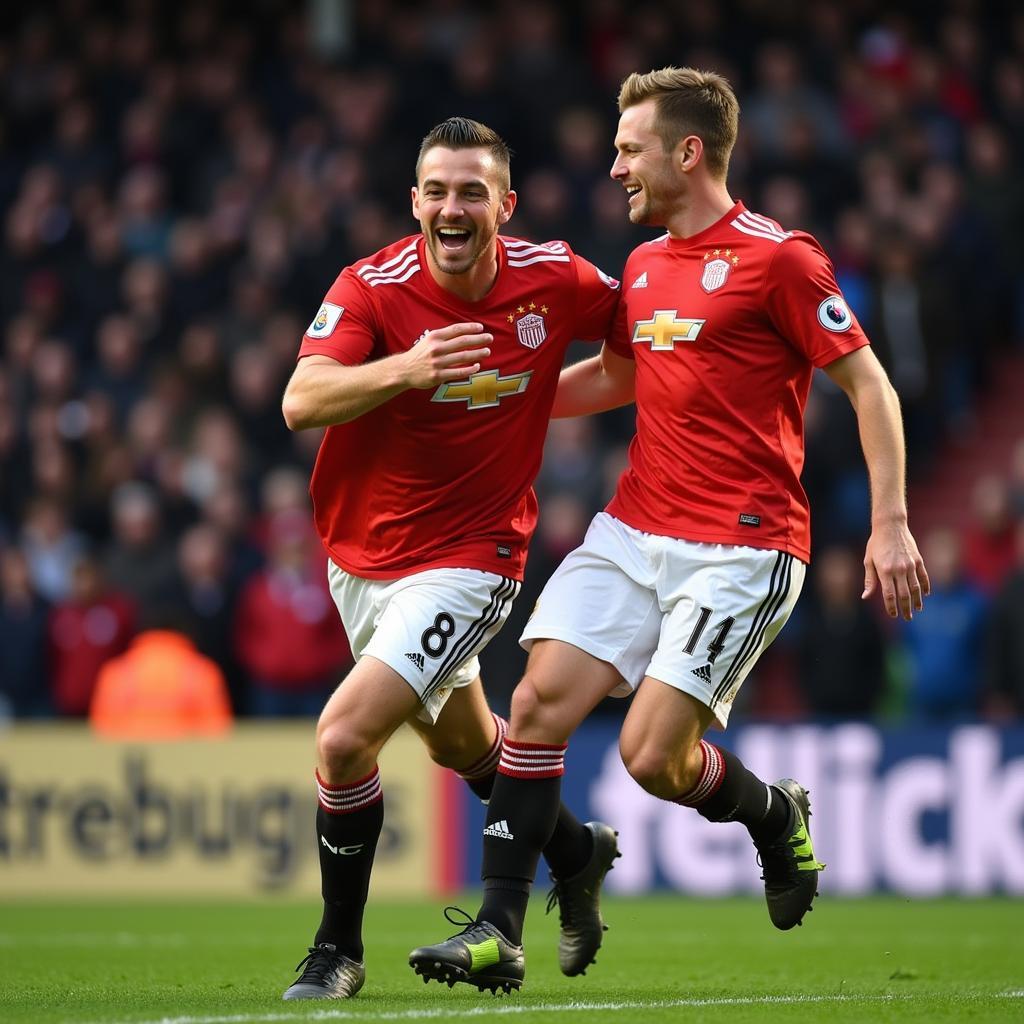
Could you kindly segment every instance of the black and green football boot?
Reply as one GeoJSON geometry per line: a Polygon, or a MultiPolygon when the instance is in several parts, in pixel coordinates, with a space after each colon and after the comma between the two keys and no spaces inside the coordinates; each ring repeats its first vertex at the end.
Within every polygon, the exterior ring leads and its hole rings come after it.
{"type": "Polygon", "coordinates": [[[807,822],[811,814],[807,791],[797,782],[791,779],[781,779],[773,786],[785,795],[790,805],[790,814],[786,827],[774,842],[755,844],[762,868],[767,906],[772,923],[781,930],[788,930],[801,924],[805,913],[813,909],[812,902],[817,895],[818,875],[826,866],[816,860],[807,822]]]}
{"type": "Polygon", "coordinates": [[[467,983],[482,991],[488,990],[495,994],[500,990],[508,993],[521,987],[525,974],[525,961],[523,947],[512,943],[491,923],[475,920],[459,908],[450,907],[445,909],[445,917],[452,925],[466,924],[462,931],[439,944],[417,948],[409,956],[410,967],[427,982],[434,980],[447,983],[452,988],[457,981],[467,983]],[[452,918],[451,912],[462,914],[463,920],[452,918]]]}

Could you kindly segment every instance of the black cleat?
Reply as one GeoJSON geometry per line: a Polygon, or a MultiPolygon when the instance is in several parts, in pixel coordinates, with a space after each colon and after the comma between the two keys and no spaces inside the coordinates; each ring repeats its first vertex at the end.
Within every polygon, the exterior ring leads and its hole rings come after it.
{"type": "Polygon", "coordinates": [[[562,973],[568,976],[582,975],[594,961],[607,929],[600,914],[600,890],[604,877],[612,868],[615,859],[621,856],[616,841],[618,833],[609,826],[600,822],[589,822],[585,827],[590,831],[593,841],[591,856],[587,864],[573,877],[561,880],[551,875],[553,887],[548,896],[547,913],[557,904],[560,918],[559,965],[562,973]]]}
{"type": "Polygon", "coordinates": [[[482,991],[488,990],[495,994],[500,990],[506,993],[520,989],[525,975],[525,960],[522,946],[514,945],[490,922],[476,921],[459,908],[450,907],[445,909],[445,918],[454,925],[465,924],[463,931],[436,945],[417,948],[409,956],[410,967],[426,981],[433,980],[446,983],[452,988],[457,981],[470,984],[482,991]],[[461,914],[465,920],[453,919],[450,915],[451,910],[461,914]]]}
{"type": "Polygon", "coordinates": [[[815,858],[808,825],[810,811],[807,791],[797,782],[791,779],[781,779],[773,786],[785,795],[790,805],[790,816],[782,834],[773,842],[756,845],[763,872],[766,900],[772,923],[781,930],[787,930],[801,924],[805,913],[811,910],[813,900],[817,894],[818,873],[826,867],[815,858]]]}
{"type": "Polygon", "coordinates": [[[365,980],[365,965],[338,953],[335,945],[325,942],[309,948],[308,955],[297,965],[296,971],[304,967],[301,977],[284,992],[282,1000],[325,999],[340,999],[354,997],[362,987],[365,980]]]}

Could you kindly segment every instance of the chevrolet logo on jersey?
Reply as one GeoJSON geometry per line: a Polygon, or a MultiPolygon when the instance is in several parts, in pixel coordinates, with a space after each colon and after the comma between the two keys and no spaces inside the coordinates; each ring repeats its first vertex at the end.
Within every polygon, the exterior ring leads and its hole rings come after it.
{"type": "Polygon", "coordinates": [[[439,386],[433,395],[431,401],[438,402],[467,402],[470,410],[499,406],[501,398],[524,392],[534,371],[502,377],[496,369],[474,373],[468,380],[446,383],[439,386]]]}
{"type": "Polygon", "coordinates": [[[650,342],[652,351],[673,351],[676,342],[694,342],[706,321],[706,319],[680,318],[676,310],[655,310],[652,318],[648,320],[639,320],[635,322],[632,340],[632,344],[650,342]]]}

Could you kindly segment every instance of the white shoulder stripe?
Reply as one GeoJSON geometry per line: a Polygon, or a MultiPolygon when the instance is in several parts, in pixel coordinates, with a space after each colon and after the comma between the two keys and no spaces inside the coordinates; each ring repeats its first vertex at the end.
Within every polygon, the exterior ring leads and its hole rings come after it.
{"type": "Polygon", "coordinates": [[[502,240],[510,255],[520,255],[526,252],[552,253],[564,253],[566,250],[565,244],[559,242],[544,244],[531,243],[521,240],[507,240],[503,238],[502,240]]]}
{"type": "Polygon", "coordinates": [[[788,237],[791,233],[786,231],[775,221],[751,211],[743,211],[739,216],[748,222],[755,224],[759,224],[765,229],[784,234],[788,237]]]}
{"type": "Polygon", "coordinates": [[[764,224],[752,219],[748,219],[745,213],[741,213],[731,222],[732,226],[749,235],[770,239],[780,243],[791,236],[791,232],[784,232],[770,223],[764,224]]]}
{"type": "Polygon", "coordinates": [[[420,264],[416,262],[401,276],[383,277],[368,281],[372,288],[380,285],[395,284],[399,284],[404,282],[420,271],[420,264]]]}
{"type": "Polygon", "coordinates": [[[785,232],[777,223],[763,216],[754,214],[748,211],[744,211],[739,214],[737,219],[741,220],[749,226],[780,235],[784,237],[788,237],[789,233],[785,232]]]}
{"type": "Polygon", "coordinates": [[[413,263],[418,263],[418,254],[414,252],[408,255],[403,262],[399,264],[391,270],[386,272],[376,271],[368,272],[362,275],[366,282],[383,278],[396,276],[402,273],[413,263]]]}
{"type": "Polygon", "coordinates": [[[369,273],[386,271],[403,261],[411,252],[415,251],[418,244],[418,238],[412,242],[396,256],[382,264],[377,266],[369,265],[365,265],[356,272],[360,276],[364,276],[369,273]]]}
{"type": "Polygon", "coordinates": [[[534,256],[524,259],[514,259],[510,257],[507,262],[507,265],[513,267],[525,267],[540,262],[546,262],[571,263],[569,255],[563,255],[547,254],[534,256]]]}
{"type": "Polygon", "coordinates": [[[738,218],[731,222],[731,226],[743,233],[755,237],[759,237],[779,243],[785,241],[788,236],[753,228],[743,224],[738,218]]]}

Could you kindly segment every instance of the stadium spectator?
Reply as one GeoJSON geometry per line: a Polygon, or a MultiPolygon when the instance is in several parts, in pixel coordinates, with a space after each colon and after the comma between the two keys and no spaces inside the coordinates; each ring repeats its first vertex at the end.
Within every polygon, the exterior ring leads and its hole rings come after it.
{"type": "Polygon", "coordinates": [[[321,550],[305,513],[283,512],[268,525],[267,566],[249,579],[239,598],[234,625],[234,652],[247,675],[248,712],[263,717],[317,716],[351,664],[347,642],[329,593],[321,550]]]}
{"type": "Polygon", "coordinates": [[[33,586],[27,559],[17,547],[0,548],[0,719],[9,716],[35,718],[52,714],[53,709],[49,689],[46,632],[50,606],[33,586]]]}
{"type": "Polygon", "coordinates": [[[110,588],[104,578],[101,564],[93,554],[83,550],[73,561],[71,571],[71,588],[67,598],[53,607],[49,623],[50,676],[53,704],[59,715],[82,718],[87,715],[99,672],[103,664],[126,649],[135,631],[135,607],[126,596],[110,588]]]}
{"type": "Polygon", "coordinates": [[[177,547],[177,577],[174,591],[176,603],[189,614],[190,632],[198,650],[218,664],[224,673],[235,714],[247,714],[249,701],[245,678],[235,654],[233,638],[233,626],[237,607],[240,582],[233,576],[226,539],[217,527],[207,522],[200,522],[184,530],[177,547]]]}
{"type": "Polygon", "coordinates": [[[161,531],[161,510],[157,493],[151,486],[137,481],[130,481],[119,486],[113,493],[111,499],[112,538],[104,554],[105,572],[111,584],[122,592],[133,596],[140,606],[145,606],[167,593],[174,581],[174,551],[166,544],[161,531]]]}
{"type": "Polygon", "coordinates": [[[971,494],[971,507],[972,519],[967,528],[963,540],[963,560],[965,576],[976,586],[990,596],[999,589],[1015,562],[1015,533],[1008,479],[992,472],[977,479],[971,494]]]}
{"type": "Polygon", "coordinates": [[[851,549],[831,546],[815,554],[813,579],[814,599],[803,603],[794,624],[797,628],[798,683],[808,712],[822,718],[869,718],[877,712],[880,700],[886,688],[885,636],[875,615],[860,597],[860,562],[851,549]]]}
{"type": "Polygon", "coordinates": [[[989,602],[983,591],[964,576],[960,543],[955,531],[939,528],[927,535],[923,547],[933,585],[927,613],[900,625],[909,663],[908,711],[914,719],[928,721],[948,721],[976,715],[980,709],[983,663],[985,618],[989,602]]]}
{"type": "Polygon", "coordinates": [[[223,675],[216,663],[199,653],[185,632],[187,626],[182,614],[175,606],[155,603],[140,613],[140,631],[126,652],[108,661],[100,672],[89,710],[90,724],[96,733],[111,739],[160,740],[222,735],[232,724],[231,708],[223,675]]]}

